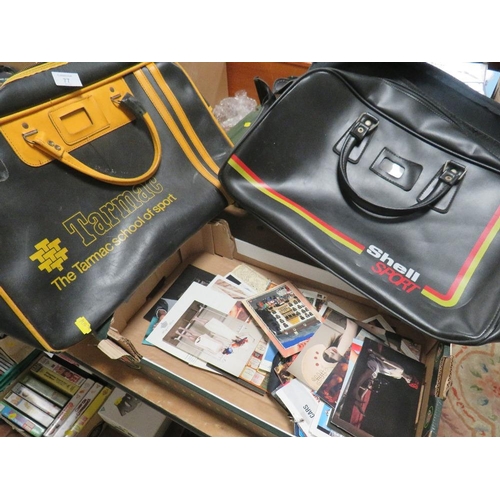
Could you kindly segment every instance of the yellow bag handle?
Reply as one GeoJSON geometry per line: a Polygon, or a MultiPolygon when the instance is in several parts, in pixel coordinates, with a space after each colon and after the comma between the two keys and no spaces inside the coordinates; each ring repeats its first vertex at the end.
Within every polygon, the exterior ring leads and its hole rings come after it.
{"type": "Polygon", "coordinates": [[[56,144],[53,140],[49,140],[46,133],[42,130],[34,129],[23,134],[24,140],[33,147],[37,148],[51,157],[78,171],[101,181],[124,186],[139,184],[147,180],[152,177],[158,168],[161,157],[161,142],[157,131],[151,118],[136,98],[129,93],[120,98],[113,98],[113,102],[119,106],[123,105],[127,109],[132,112],[137,119],[143,120],[151,136],[154,150],[154,156],[151,166],[141,175],[131,178],[123,178],[113,176],[96,171],[76,158],[65,148],[63,144],[56,144]]]}

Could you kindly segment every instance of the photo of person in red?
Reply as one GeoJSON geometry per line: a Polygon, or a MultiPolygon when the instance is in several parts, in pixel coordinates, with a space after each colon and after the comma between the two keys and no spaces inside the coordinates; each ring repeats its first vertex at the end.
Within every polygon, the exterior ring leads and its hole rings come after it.
{"type": "Polygon", "coordinates": [[[425,373],[425,365],[381,343],[369,339],[365,339],[353,371],[348,389],[339,402],[335,417],[337,425],[341,424],[350,432],[355,435],[393,437],[415,436],[415,425],[422,383],[425,373]]]}

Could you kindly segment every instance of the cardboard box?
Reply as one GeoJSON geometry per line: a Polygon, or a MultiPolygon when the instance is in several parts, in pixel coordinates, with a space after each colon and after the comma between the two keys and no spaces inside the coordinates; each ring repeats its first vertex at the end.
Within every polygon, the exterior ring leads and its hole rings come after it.
{"type": "Polygon", "coordinates": [[[162,436],[168,428],[171,420],[161,413],[137,398],[116,387],[106,401],[99,410],[99,415],[102,420],[126,435],[132,437],[149,437],[162,436]]]}
{"type": "Polygon", "coordinates": [[[450,353],[439,343],[427,336],[423,336],[378,308],[371,302],[326,271],[264,250],[232,238],[227,221],[219,220],[206,226],[185,244],[136,290],[129,300],[116,310],[105,340],[88,339],[69,349],[68,354],[132,393],[152,402],[184,425],[202,435],[217,436],[293,436],[293,425],[287,413],[271,395],[262,396],[220,375],[191,366],[155,347],[142,343],[149,323],[144,316],[187,265],[191,264],[215,274],[226,275],[242,262],[248,264],[277,283],[291,280],[297,287],[322,292],[352,315],[367,318],[382,313],[399,334],[422,345],[422,360],[427,367],[416,435],[433,435],[437,430],[435,396],[441,401],[445,395],[439,388],[449,387],[442,375],[449,372],[439,367],[449,361],[450,353]],[[106,344],[116,345],[116,352],[106,355],[99,350],[106,344]]]}

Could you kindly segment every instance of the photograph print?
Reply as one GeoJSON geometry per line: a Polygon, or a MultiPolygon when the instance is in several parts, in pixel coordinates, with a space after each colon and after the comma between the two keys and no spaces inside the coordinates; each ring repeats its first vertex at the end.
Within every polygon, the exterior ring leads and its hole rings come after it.
{"type": "Polygon", "coordinates": [[[349,385],[343,394],[332,417],[332,424],[339,426],[355,436],[399,437],[415,437],[417,416],[421,391],[425,375],[425,365],[382,344],[366,338],[349,381],[349,385]]]}
{"type": "Polygon", "coordinates": [[[329,314],[298,355],[296,359],[289,368],[289,372],[316,392],[336,368],[345,375],[351,344],[361,328],[355,321],[331,309],[329,314]]]}
{"type": "Polygon", "coordinates": [[[147,338],[174,305],[189,287],[193,283],[198,283],[205,286],[209,285],[216,276],[193,265],[189,264],[162,296],[144,316],[149,323],[143,342],[145,344],[149,344],[147,338]]]}
{"type": "Polygon", "coordinates": [[[286,282],[270,289],[263,293],[242,301],[243,303],[253,317],[276,347],[280,354],[285,358],[299,352],[322,324],[322,317],[312,305],[292,283],[286,282]]]}
{"type": "Polygon", "coordinates": [[[260,364],[268,342],[267,338],[254,321],[240,301],[220,292],[216,288],[206,287],[193,283],[159,324],[150,337],[153,344],[171,351],[168,346],[206,363],[235,377],[240,378],[253,385],[260,386],[264,383],[267,373],[260,370],[260,364]]]}

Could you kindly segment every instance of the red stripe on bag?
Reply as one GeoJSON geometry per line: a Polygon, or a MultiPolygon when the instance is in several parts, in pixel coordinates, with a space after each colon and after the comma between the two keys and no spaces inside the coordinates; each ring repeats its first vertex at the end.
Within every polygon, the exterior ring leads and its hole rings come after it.
{"type": "Polygon", "coordinates": [[[441,293],[426,285],[421,293],[431,300],[445,307],[451,307],[457,304],[471,278],[491,243],[500,229],[500,207],[499,207],[485,228],[476,242],[453,282],[450,288],[446,294],[441,293]]]}
{"type": "Polygon", "coordinates": [[[281,194],[272,188],[259,177],[240,159],[235,155],[232,156],[228,163],[248,181],[264,194],[292,210],[326,234],[343,245],[357,253],[360,254],[364,251],[365,246],[349,237],[340,231],[336,229],[294,201],[281,194]]]}

